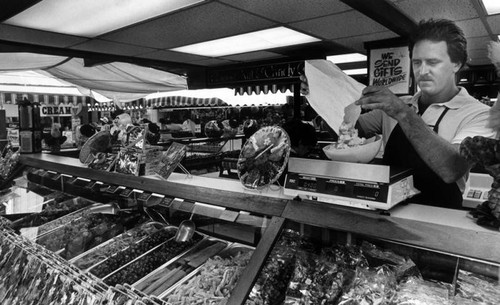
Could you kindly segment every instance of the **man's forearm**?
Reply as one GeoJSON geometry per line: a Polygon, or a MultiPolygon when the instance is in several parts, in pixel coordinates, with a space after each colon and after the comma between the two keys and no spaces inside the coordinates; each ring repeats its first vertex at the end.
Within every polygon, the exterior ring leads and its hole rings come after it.
{"type": "Polygon", "coordinates": [[[408,139],[424,162],[439,176],[447,183],[451,183],[456,181],[466,173],[469,169],[469,165],[465,159],[459,155],[459,147],[450,143],[438,135],[424,123],[424,122],[415,112],[407,112],[403,117],[398,120],[401,127],[408,139]]]}

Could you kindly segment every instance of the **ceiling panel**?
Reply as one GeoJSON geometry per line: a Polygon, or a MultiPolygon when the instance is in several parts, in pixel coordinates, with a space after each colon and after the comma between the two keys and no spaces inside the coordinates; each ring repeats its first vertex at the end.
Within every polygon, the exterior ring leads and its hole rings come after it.
{"type": "Polygon", "coordinates": [[[496,15],[490,16],[487,17],[487,22],[491,29],[494,35],[500,35],[500,14],[496,15]]]}
{"type": "Polygon", "coordinates": [[[336,39],[335,42],[350,48],[362,54],[366,54],[366,50],[364,46],[365,41],[366,42],[389,39],[399,37],[394,33],[390,31],[380,32],[376,33],[363,35],[348,37],[336,39]]]}
{"type": "Polygon", "coordinates": [[[246,0],[221,0],[221,2],[225,3],[270,19],[279,22],[286,23],[300,21],[338,13],[350,10],[352,10],[352,8],[338,0],[314,0],[314,5],[311,5],[311,1],[297,0],[254,0],[250,1],[246,0]]]}
{"type": "Polygon", "coordinates": [[[30,7],[9,19],[5,22],[8,24],[56,32],[81,36],[92,37],[132,24],[158,16],[170,11],[174,11],[203,0],[172,0],[168,1],[160,0],[149,0],[146,2],[139,0],[130,0],[126,1],[118,0],[74,0],[70,1],[50,0],[44,0],[30,7]],[[111,15],[107,12],[112,10],[116,13],[111,15]]]}
{"type": "Polygon", "coordinates": [[[120,42],[133,42],[137,44],[149,47],[170,49],[176,47],[195,43],[234,35],[263,29],[275,26],[276,24],[267,20],[231,7],[215,2],[211,2],[169,15],[140,24],[133,27],[102,36],[103,39],[120,42]]]}
{"type": "Polygon", "coordinates": [[[477,19],[472,19],[460,21],[455,22],[463,31],[466,37],[479,37],[488,35],[488,33],[482,22],[479,18],[475,18],[477,19]]]}
{"type": "MultiPolygon", "coordinates": [[[[4,46],[10,41],[34,45],[34,49],[44,46],[55,48],[63,53],[68,49],[78,56],[91,56],[99,53],[110,58],[115,55],[121,60],[130,60],[146,64],[157,65],[171,71],[204,71],[208,67],[213,67],[243,63],[304,58],[321,58],[326,55],[339,54],[354,51],[366,53],[364,46],[366,42],[400,37],[395,32],[403,34],[395,25],[400,25],[409,28],[412,24],[411,20],[416,22],[423,18],[448,18],[457,22],[467,35],[470,65],[489,64],[486,57],[486,46],[494,34],[500,34],[500,15],[482,17],[484,13],[478,0],[386,0],[401,10],[401,16],[394,12],[389,16],[383,14],[387,5],[383,0],[207,0],[168,14],[161,13],[156,17],[102,35],[93,40],[82,37],[24,28],[0,23],[0,39],[4,46]],[[285,26],[322,39],[320,43],[286,47],[213,58],[169,51],[168,49],[219,38],[261,30],[278,26],[285,26]],[[352,8],[344,3],[352,3],[359,11],[352,8]],[[394,21],[409,19],[409,24],[394,21]],[[381,25],[377,20],[386,25],[381,25]]],[[[110,9],[100,13],[112,15],[115,11],[110,9]]],[[[44,0],[39,3],[55,3],[56,0],[44,0]]],[[[44,52],[52,52],[51,48],[45,48],[44,52]]]]}
{"type": "Polygon", "coordinates": [[[417,22],[423,19],[427,19],[431,18],[440,19],[463,20],[477,17],[477,13],[470,0],[403,0],[394,2],[400,9],[417,22]]]}
{"type": "Polygon", "coordinates": [[[329,40],[348,37],[387,31],[388,29],[356,11],[350,11],[330,16],[322,17],[306,21],[291,23],[291,26],[307,33],[329,40]]]}

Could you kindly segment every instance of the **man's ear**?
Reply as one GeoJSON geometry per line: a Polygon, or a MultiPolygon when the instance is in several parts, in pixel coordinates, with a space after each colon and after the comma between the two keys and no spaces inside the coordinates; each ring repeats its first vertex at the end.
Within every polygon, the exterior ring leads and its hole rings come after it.
{"type": "Polygon", "coordinates": [[[454,73],[458,73],[458,71],[462,68],[463,64],[461,62],[452,63],[454,64],[454,65],[453,69],[454,73]]]}

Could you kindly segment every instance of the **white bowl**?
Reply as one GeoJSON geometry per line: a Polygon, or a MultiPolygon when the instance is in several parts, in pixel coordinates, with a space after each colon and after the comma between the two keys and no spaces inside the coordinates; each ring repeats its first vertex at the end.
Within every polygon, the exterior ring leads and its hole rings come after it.
{"type": "Polygon", "coordinates": [[[366,140],[364,144],[359,146],[342,149],[336,149],[336,143],[329,144],[322,149],[328,158],[334,161],[338,161],[358,163],[367,163],[373,160],[379,151],[382,143],[382,138],[379,134],[366,140]]]}

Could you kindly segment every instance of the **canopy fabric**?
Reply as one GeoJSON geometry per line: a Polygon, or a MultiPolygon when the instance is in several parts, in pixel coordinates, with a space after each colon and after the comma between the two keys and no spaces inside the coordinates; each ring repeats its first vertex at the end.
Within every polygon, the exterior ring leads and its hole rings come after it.
{"type": "Polygon", "coordinates": [[[124,102],[136,100],[154,92],[166,92],[174,90],[178,90],[187,89],[187,80],[181,76],[151,68],[148,68],[127,63],[117,62],[104,64],[91,67],[85,67],[83,59],[77,58],[67,58],[56,56],[49,56],[31,53],[3,53],[0,57],[0,71],[27,70],[40,69],[64,82],[68,84],[76,85],[83,94],[96,98],[94,94],[101,94],[108,98],[118,102],[124,102]]]}
{"type": "Polygon", "coordinates": [[[17,71],[32,70],[45,69],[59,64],[68,59],[66,57],[49,55],[29,53],[1,53],[0,60],[0,71],[17,71]]]}

